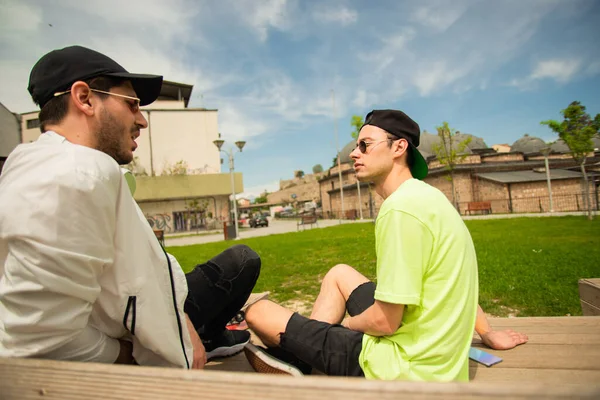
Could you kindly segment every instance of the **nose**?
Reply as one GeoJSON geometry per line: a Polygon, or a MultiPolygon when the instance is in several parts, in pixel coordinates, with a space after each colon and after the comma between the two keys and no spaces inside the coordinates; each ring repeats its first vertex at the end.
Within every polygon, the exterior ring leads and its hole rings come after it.
{"type": "Polygon", "coordinates": [[[148,127],[148,123],[146,119],[142,113],[141,110],[138,110],[137,114],[136,112],[136,118],[135,123],[141,128],[139,129],[144,129],[148,127]]]}
{"type": "Polygon", "coordinates": [[[354,160],[358,159],[359,158],[361,153],[360,152],[357,145],[350,153],[350,158],[354,160]]]}

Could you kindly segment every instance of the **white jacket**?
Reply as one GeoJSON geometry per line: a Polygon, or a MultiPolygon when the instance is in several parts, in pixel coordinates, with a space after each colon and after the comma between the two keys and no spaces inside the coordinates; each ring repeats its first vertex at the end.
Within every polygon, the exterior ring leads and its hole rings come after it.
{"type": "Polygon", "coordinates": [[[163,251],[145,217],[133,199],[118,164],[109,156],[97,150],[73,144],[54,132],[45,132],[37,142],[18,146],[9,157],[0,178],[0,357],[35,357],[105,362],[113,362],[118,355],[119,345],[116,339],[125,338],[133,341],[133,356],[140,365],[190,367],[193,359],[193,349],[187,328],[183,306],[187,293],[186,279],[177,261],[163,251]]]}

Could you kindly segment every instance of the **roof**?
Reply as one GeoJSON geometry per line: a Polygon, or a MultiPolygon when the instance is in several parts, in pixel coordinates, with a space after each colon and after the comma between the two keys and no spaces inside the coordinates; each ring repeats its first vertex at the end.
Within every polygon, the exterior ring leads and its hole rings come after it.
{"type": "MultiPolygon", "coordinates": [[[[177,175],[167,175],[151,177],[136,177],[136,189],[134,197],[136,201],[146,202],[151,201],[169,200],[226,195],[231,195],[231,180],[229,172],[219,174],[177,175]]],[[[243,192],[243,180],[242,173],[236,172],[234,174],[236,194],[243,192]]]]}
{"type": "Polygon", "coordinates": [[[190,99],[193,88],[193,85],[186,84],[169,81],[163,81],[162,87],[159,96],[157,100],[184,100],[185,107],[187,107],[190,99]]]}
{"type": "MultiPolygon", "coordinates": [[[[545,171],[539,172],[531,170],[526,170],[522,171],[514,171],[500,172],[480,173],[476,175],[480,178],[500,183],[520,183],[527,182],[546,181],[547,177],[545,171]]],[[[551,180],[572,179],[580,179],[582,175],[580,172],[558,169],[550,169],[550,176],[551,180]]]]}

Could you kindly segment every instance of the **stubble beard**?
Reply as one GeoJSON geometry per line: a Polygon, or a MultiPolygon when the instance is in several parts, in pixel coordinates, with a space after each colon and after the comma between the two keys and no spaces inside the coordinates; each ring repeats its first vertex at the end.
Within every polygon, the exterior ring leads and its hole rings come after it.
{"type": "Polygon", "coordinates": [[[100,126],[96,134],[97,142],[97,150],[101,151],[110,156],[120,165],[125,165],[130,163],[133,159],[133,154],[128,149],[130,148],[128,143],[125,143],[130,136],[124,137],[124,134],[127,130],[124,123],[119,122],[116,118],[105,109],[102,109],[100,117],[100,126]]]}

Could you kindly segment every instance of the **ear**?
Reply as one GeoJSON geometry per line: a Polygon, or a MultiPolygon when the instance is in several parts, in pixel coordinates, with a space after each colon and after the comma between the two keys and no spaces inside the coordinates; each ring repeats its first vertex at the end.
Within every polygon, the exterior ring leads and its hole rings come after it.
{"type": "Polygon", "coordinates": [[[88,116],[93,116],[95,112],[95,107],[98,103],[96,99],[92,97],[92,93],[89,87],[85,82],[81,81],[77,81],[71,86],[70,97],[76,109],[88,116]]]}
{"type": "Polygon", "coordinates": [[[408,151],[409,145],[406,139],[401,139],[394,141],[392,145],[393,146],[394,156],[395,158],[399,158],[408,151]]]}

